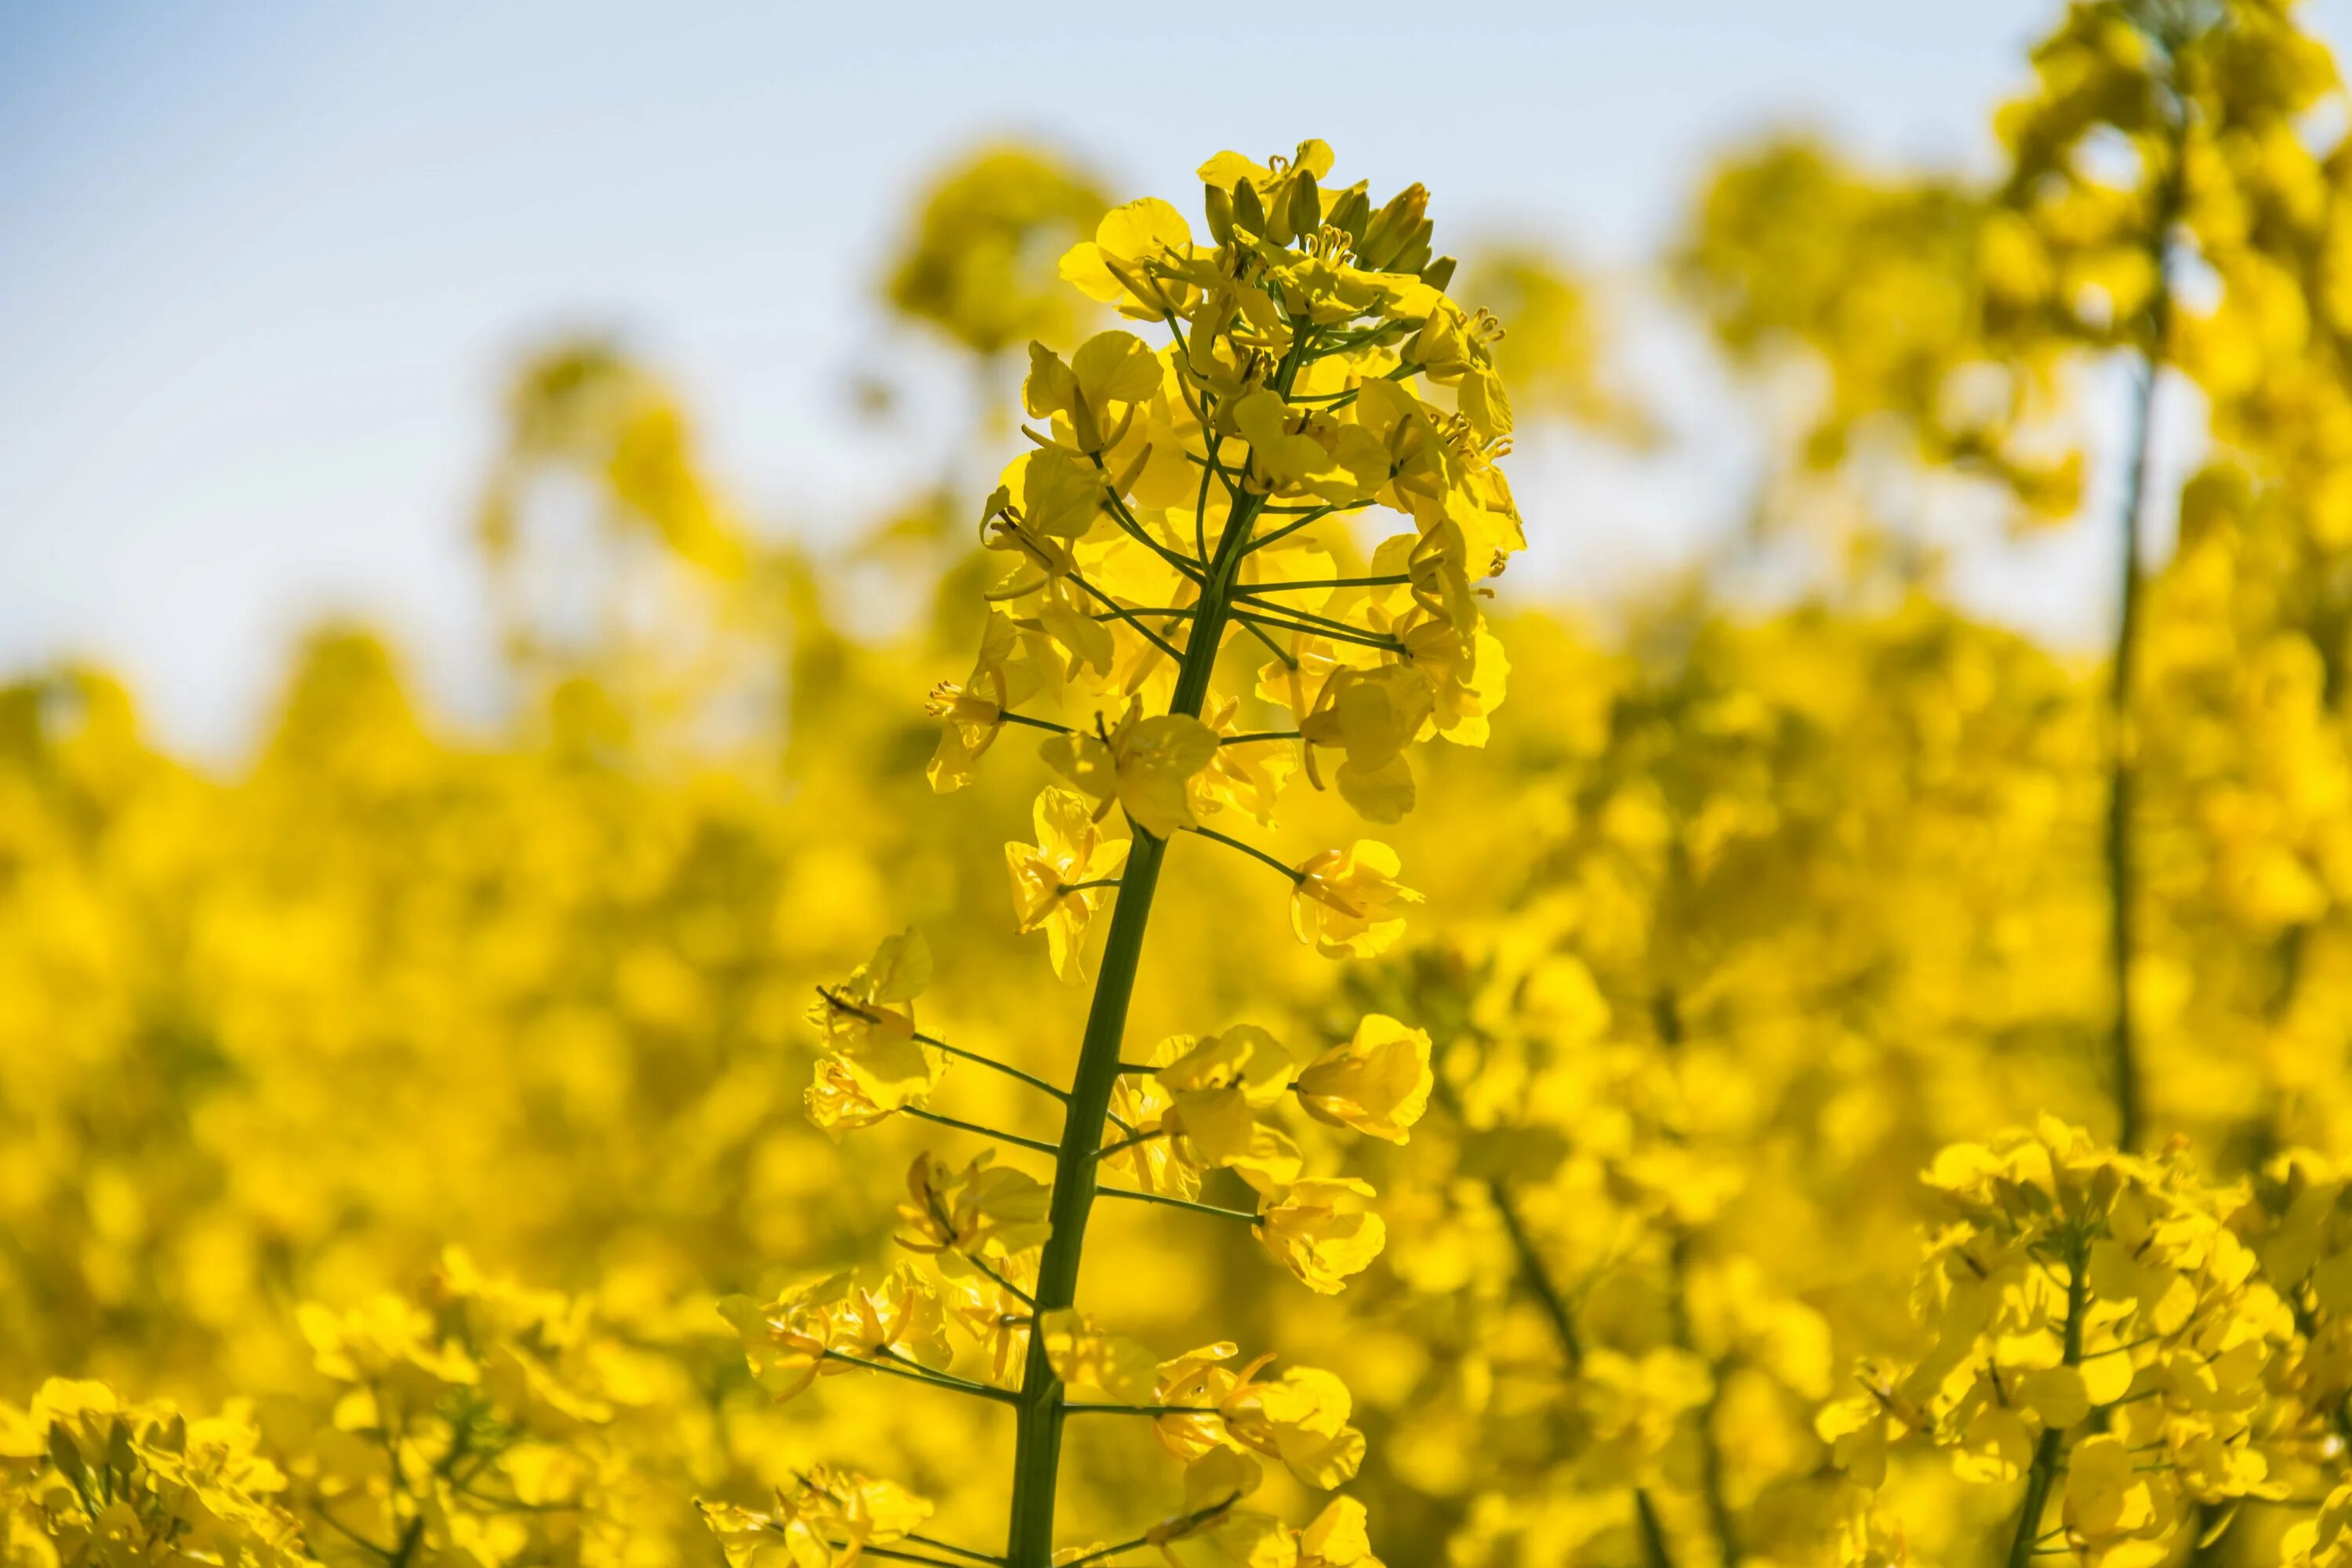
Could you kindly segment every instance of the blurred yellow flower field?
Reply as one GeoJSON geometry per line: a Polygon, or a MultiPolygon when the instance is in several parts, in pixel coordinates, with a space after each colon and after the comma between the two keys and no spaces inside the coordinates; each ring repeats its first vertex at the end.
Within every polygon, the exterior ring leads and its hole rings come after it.
{"type": "Polygon", "coordinates": [[[296,652],[266,742],[225,772],[173,755],[103,669],[61,667],[0,696],[0,1560],[15,1567],[467,1568],[1174,1563],[1179,1568],[2352,1565],[2352,147],[2336,68],[2284,0],[2077,0],[2021,67],[2000,179],[1890,175],[1796,140],[1737,150],[1706,177],[1664,276],[1774,429],[1776,473],[1748,550],[1801,538],[1827,566],[1803,594],[1760,605],[1703,574],[1601,625],[1519,592],[1506,567],[1547,522],[1508,483],[1513,442],[1547,426],[1640,447],[1654,427],[1614,371],[1598,287],[1539,248],[1441,232],[1429,185],[1375,191],[1319,140],[1272,156],[1202,147],[1198,188],[1118,198],[1051,153],[999,143],[940,174],[877,289],[991,389],[971,440],[987,462],[829,552],[757,531],[701,453],[692,410],[654,369],[596,342],[551,344],[514,379],[475,535],[520,703],[495,729],[439,719],[381,637],[329,626],[296,652]],[[2071,658],[1958,609],[1914,504],[1930,488],[2021,533],[2121,520],[2120,623],[2104,659],[2071,658]],[[589,510],[596,570],[541,551],[546,510],[589,510]],[[2201,451],[2159,451],[2171,400],[2202,415],[2201,451]]]}

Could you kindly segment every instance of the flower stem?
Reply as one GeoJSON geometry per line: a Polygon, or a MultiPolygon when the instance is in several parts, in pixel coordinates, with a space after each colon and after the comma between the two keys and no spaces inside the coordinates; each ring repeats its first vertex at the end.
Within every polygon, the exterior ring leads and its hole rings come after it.
{"type": "MultiPolygon", "coordinates": [[[[1048,1237],[1042,1252],[1034,1297],[1038,1320],[1075,1303],[1087,1218],[1097,1189],[1097,1161],[1113,1089],[1120,1074],[1125,1026],[1168,841],[1138,830],[1120,879],[1069,1095],[1053,1182],[1048,1237]]],[[[1010,1568],[1051,1568],[1060,1450],[1065,1414],[1062,1384],[1054,1373],[1042,1331],[1032,1332],[1017,1406],[1014,1470],[1005,1561],[1010,1568]]],[[[1198,719],[1202,710],[1262,497],[1247,495],[1234,504],[1210,563],[1179,668],[1169,711],[1198,719]]],[[[1276,388],[1286,396],[1313,336],[1303,323],[1275,377],[1276,388]]]]}
{"type": "Polygon", "coordinates": [[[989,1057],[954,1046],[932,1036],[918,1033],[913,1037],[920,1043],[940,1050],[949,1056],[984,1067],[1046,1093],[1058,1100],[1067,1100],[1066,1092],[1046,1080],[989,1057]]]}
{"type": "MultiPolygon", "coordinates": [[[[2007,1568],[2025,1568],[2034,1554],[2040,1524],[2059,1468],[2063,1434],[2055,1426],[2043,1429],[2033,1452],[2018,1527],[2006,1560],[2007,1568]]],[[[2066,1315],[2063,1333],[2062,1364],[2077,1367],[2083,1359],[2082,1343],[2088,1289],[2085,1245],[2078,1240],[2069,1250],[2066,1315]]]]}
{"type": "Polygon", "coordinates": [[[1188,829],[1199,836],[1227,846],[1252,857],[1279,871],[1295,885],[1304,880],[1302,874],[1278,858],[1243,841],[1210,828],[1196,826],[1188,829]]]}
{"type": "Polygon", "coordinates": [[[2147,333],[2131,413],[2128,467],[2120,504],[2119,602],[2107,696],[2109,763],[2105,847],[2110,900],[2109,964],[2114,1000],[2111,1047],[2112,1085],[2118,1120],[2117,1146],[2126,1152],[2136,1152],[2142,1139],[2145,1117],[2129,982],[2136,945],[2137,854],[2131,826],[2137,775],[2130,712],[2141,595],[2141,518],[2155,464],[2154,413],[2158,389],[2166,364],[2174,300],[2168,265],[2171,229],[2184,200],[2185,127],[2176,98],[2168,121],[2169,153],[2146,238],[2156,281],[2144,315],[2147,333]]]}
{"type": "Polygon", "coordinates": [[[906,1114],[921,1120],[1049,1154],[1056,1152],[1056,1145],[908,1105],[901,1108],[906,1114]]]}
{"type": "Polygon", "coordinates": [[[1102,1186],[1097,1195],[1119,1198],[1173,1206],[1193,1212],[1244,1221],[1255,1227],[1260,1222],[1260,1216],[1245,1211],[1201,1203],[1171,1195],[1134,1189],[1102,1186]]]}

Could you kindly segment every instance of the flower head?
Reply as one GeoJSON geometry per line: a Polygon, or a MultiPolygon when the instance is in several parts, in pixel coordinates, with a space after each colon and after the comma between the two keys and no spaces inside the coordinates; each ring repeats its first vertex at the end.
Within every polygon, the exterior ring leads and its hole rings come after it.
{"type": "Polygon", "coordinates": [[[1392,849],[1378,841],[1359,840],[1346,850],[1324,850],[1300,865],[1291,904],[1293,927],[1301,941],[1315,946],[1325,957],[1372,956],[1387,950],[1403,931],[1404,919],[1395,906],[1422,901],[1422,894],[1397,882],[1402,865],[1392,849]]]}
{"type": "Polygon", "coordinates": [[[1317,1119],[1399,1144],[1407,1142],[1409,1129],[1422,1116],[1433,1086],[1428,1035],[1381,1014],[1365,1015],[1352,1038],[1322,1053],[1298,1074],[1297,1091],[1301,1105],[1317,1119]]]}
{"type": "Polygon", "coordinates": [[[1083,946],[1086,931],[1103,886],[1124,864],[1129,848],[1126,840],[1105,840],[1085,797],[1068,789],[1049,787],[1039,794],[1034,810],[1036,844],[1007,843],[1006,858],[1013,887],[1018,929],[1024,933],[1043,929],[1047,934],[1053,967],[1064,980],[1075,983],[1083,978],[1083,946]]]}

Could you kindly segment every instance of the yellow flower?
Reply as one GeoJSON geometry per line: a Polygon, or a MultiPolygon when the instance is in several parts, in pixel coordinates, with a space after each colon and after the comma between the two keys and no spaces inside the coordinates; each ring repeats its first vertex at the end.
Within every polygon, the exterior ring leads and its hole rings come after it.
{"type": "Polygon", "coordinates": [[[780,1544],[794,1568],[843,1568],[874,1557],[866,1548],[903,1540],[931,1516],[934,1505],[892,1483],[816,1464],[796,1478],[792,1489],[777,1491],[775,1511],[764,1515],[738,1506],[696,1500],[708,1527],[719,1537],[729,1568],[750,1568],[769,1537],[780,1544]]]}
{"type": "Polygon", "coordinates": [[[980,651],[971,675],[966,682],[940,681],[925,703],[929,716],[944,721],[940,740],[926,774],[935,792],[949,793],[965,786],[975,774],[980,759],[995,742],[1006,721],[1005,713],[1035,690],[1039,683],[1034,661],[1017,658],[1022,634],[1011,617],[992,609],[984,626],[980,651]]]}
{"type": "Polygon", "coordinates": [[[1169,310],[1182,308],[1192,295],[1189,288],[1167,278],[1168,262],[1190,260],[1192,234],[1183,216],[1164,200],[1148,197],[1110,209],[1100,221],[1094,240],[1078,242],[1061,258],[1060,275],[1089,298],[1118,307],[1123,315],[1156,321],[1169,310]]]}
{"type": "Polygon", "coordinates": [[[737,1329],[754,1376],[780,1404],[805,1390],[817,1378],[855,1371],[853,1361],[902,1360],[942,1369],[950,1359],[941,1303],[928,1279],[902,1263],[877,1278],[845,1272],[813,1282],[762,1306],[740,1294],[720,1300],[718,1311],[737,1329]]]}
{"type": "Polygon", "coordinates": [[[1278,797],[1297,764],[1289,744],[1282,740],[1255,740],[1233,744],[1233,737],[1244,732],[1238,720],[1239,697],[1213,698],[1203,718],[1220,742],[1208,767],[1193,774],[1190,783],[1191,802],[1196,816],[1210,816],[1230,805],[1251,816],[1263,826],[1272,826],[1278,797]]]}
{"type": "Polygon", "coordinates": [[[911,1005],[929,983],[933,963],[924,937],[912,929],[882,942],[872,959],[837,987],[823,988],[808,1014],[831,1053],[821,1060],[807,1101],[812,1120],[830,1132],[864,1125],[927,1096],[944,1074],[945,1056],[918,1041],[911,1005]]]}
{"type": "Polygon", "coordinates": [[[1003,1258],[989,1273],[955,1252],[941,1252],[935,1258],[946,1286],[943,1302],[951,1321],[971,1336],[990,1363],[990,1377],[1000,1384],[1018,1382],[1027,1355],[1031,1307],[1017,1291],[1034,1291],[1036,1257],[1033,1251],[1003,1258]]]}
{"type": "Polygon", "coordinates": [[[1018,928],[1024,934],[1042,929],[1047,932],[1051,959],[1056,974],[1072,984],[1083,979],[1084,937],[1103,882],[1114,877],[1124,863],[1129,847],[1125,840],[1104,840],[1084,797],[1069,790],[1051,786],[1039,794],[1034,810],[1037,844],[1007,843],[1005,854],[1013,889],[1018,928]]]}
{"type": "Polygon", "coordinates": [[[1367,1529],[1367,1512],[1362,1503],[1349,1497],[1334,1498],[1298,1534],[1298,1568],[1383,1568],[1373,1554],[1367,1529]]]}
{"type": "Polygon", "coordinates": [[[1162,839],[1181,826],[1198,826],[1192,805],[1192,781],[1212,764],[1220,749],[1217,734],[1199,720],[1181,713],[1143,717],[1139,703],[1130,704],[1115,729],[1096,733],[1076,732],[1054,736],[1042,750],[1047,763],[1107,811],[1115,801],[1139,828],[1162,839]]]}
{"type": "Polygon", "coordinates": [[[1412,807],[1415,796],[1413,774],[1402,751],[1417,738],[1431,717],[1435,699],[1428,681],[1410,665],[1389,665],[1374,669],[1338,668],[1327,679],[1311,710],[1300,718],[1299,728],[1306,743],[1308,776],[1320,787],[1314,757],[1316,747],[1339,748],[1346,754],[1335,778],[1342,795],[1366,820],[1386,824],[1400,821],[1412,807]]]}
{"type": "Polygon", "coordinates": [[[1334,1374],[1314,1368],[1292,1367],[1272,1383],[1256,1382],[1247,1373],[1220,1405],[1231,1440],[1281,1461],[1302,1483],[1328,1490],[1354,1477],[1366,1452],[1362,1433],[1347,1424],[1353,1403],[1344,1384],[1334,1374]]]}
{"type": "Polygon", "coordinates": [[[1313,1178],[1267,1191],[1261,1203],[1258,1233],[1262,1243],[1300,1280],[1320,1295],[1340,1292],[1347,1278],[1360,1272],[1380,1254],[1387,1236],[1381,1217],[1366,1211],[1366,1205],[1376,1194],[1369,1184],[1352,1178],[1313,1178]]]}
{"type": "Polygon", "coordinates": [[[1071,1387],[1091,1390],[1111,1403],[1143,1405],[1153,1403],[1159,1366],[1149,1351],[1130,1339],[1101,1331],[1081,1312],[1066,1309],[1044,1313],[1039,1320],[1047,1355],[1057,1378],[1071,1387]]]}
{"type": "Polygon", "coordinates": [[[900,1107],[883,1107],[867,1094],[845,1062],[838,1057],[822,1056],[814,1065],[813,1082],[804,1092],[803,1102],[809,1121],[837,1140],[845,1131],[862,1129],[886,1119],[900,1107]]]}
{"type": "Polygon", "coordinates": [[[1106,425],[1114,405],[1126,405],[1131,418],[1133,405],[1153,396],[1160,388],[1164,370],[1158,357],[1139,339],[1126,331],[1107,331],[1089,339],[1067,364],[1041,343],[1031,343],[1031,369],[1023,389],[1024,407],[1032,416],[1066,418],[1079,453],[1097,454],[1122,439],[1124,426],[1115,429],[1106,425]]]}
{"type": "Polygon", "coordinates": [[[1400,1144],[1408,1141],[1408,1131],[1422,1116],[1433,1086],[1428,1035],[1383,1015],[1365,1015],[1351,1040],[1326,1050],[1298,1074],[1297,1088],[1301,1105],[1317,1119],[1400,1144]]]}
{"type": "Polygon", "coordinates": [[[959,1172],[927,1153],[917,1155],[908,1176],[908,1199],[897,1208],[907,1227],[894,1237],[902,1246],[925,1255],[953,1251],[971,1257],[1005,1258],[1039,1247],[1046,1237],[1050,1189],[1024,1172],[992,1165],[993,1152],[984,1150],[959,1172]]]}
{"type": "Polygon", "coordinates": [[[1325,850],[1301,863],[1291,903],[1292,923],[1299,940],[1314,946],[1326,957],[1370,957],[1387,950],[1402,932],[1405,922],[1396,905],[1422,902],[1422,895],[1396,881],[1402,865],[1392,849],[1378,841],[1358,840],[1348,850],[1325,850]]]}

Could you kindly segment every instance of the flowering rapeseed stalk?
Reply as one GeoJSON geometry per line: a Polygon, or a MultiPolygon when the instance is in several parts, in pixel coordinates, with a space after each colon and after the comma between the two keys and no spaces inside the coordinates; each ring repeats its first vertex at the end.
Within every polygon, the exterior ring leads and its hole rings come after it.
{"type": "MultiPolygon", "coordinates": [[[[861,1366],[1012,1406],[1017,1432],[1004,1556],[937,1548],[1024,1568],[1095,1561],[1205,1533],[1285,1562],[1370,1563],[1357,1507],[1337,1501],[1302,1533],[1242,1509],[1267,1458],[1325,1490],[1353,1477],[1364,1452],[1347,1390],[1327,1372],[1245,1362],[1223,1342],[1166,1362],[1076,1309],[1080,1258],[1095,1198],[1123,1196],[1247,1225],[1308,1289],[1330,1294],[1377,1255],[1386,1236],[1367,1183],[1307,1173],[1281,1108],[1381,1140],[1404,1142],[1431,1094],[1428,1037],[1380,1016],[1311,1060],[1253,1026],[1164,1042],[1139,1062],[1126,1055],[1126,1018],[1168,845],[1181,832],[1250,855],[1286,882],[1297,936],[1328,956],[1377,953],[1397,940],[1413,892],[1392,849],[1369,839],[1290,862],[1207,824],[1228,808],[1266,822],[1297,746],[1308,774],[1376,822],[1396,822],[1415,799],[1410,745],[1433,735],[1482,745],[1506,669],[1480,604],[1523,531],[1496,459],[1507,449],[1512,414],[1488,353],[1500,329],[1451,303],[1418,184],[1375,209],[1364,184],[1326,191],[1330,150],[1316,141],[1264,165],[1228,152],[1204,164],[1205,240],[1164,201],[1118,206],[1061,264],[1080,291],[1168,334],[1158,349],[1125,330],[1098,333],[1066,360],[1034,343],[1023,405],[1037,424],[982,510],[983,542],[1007,558],[971,679],[936,690],[930,710],[945,722],[929,778],[941,792],[965,785],[1009,722],[1049,731],[1043,759],[1065,780],[1038,795],[1034,841],[1005,848],[1020,929],[1045,931],[1055,973],[1081,981],[1106,908],[1093,1001],[1067,1089],[977,1057],[919,1028],[912,1010],[929,973],[920,937],[897,937],[812,1013],[829,1045],[810,1093],[811,1116],[837,1131],[907,1112],[1054,1156],[1050,1185],[1008,1168],[917,1160],[899,1241],[939,1264],[945,1290],[911,1267],[807,1286],[765,1307],[729,1303],[761,1382],[788,1397],[823,1375],[861,1366]],[[1186,1468],[1185,1508],[1132,1542],[1055,1553],[1058,1466],[1067,1419],[1082,1412],[1147,1418],[1186,1468]],[[996,1067],[1063,1105],[1063,1134],[1049,1144],[934,1113],[925,1103],[952,1057],[996,1067]],[[1353,572],[1352,518],[1379,509],[1406,522],[1353,572]],[[1257,1194],[1254,1211],[1201,1201],[1202,1176],[1230,1168],[1257,1194]],[[976,1379],[950,1373],[950,1323],[977,1340],[989,1364],[976,1379]],[[1253,680],[1221,656],[1247,644],[1265,661],[1253,680]],[[1014,709],[1026,697],[1053,701],[1065,719],[1014,709]]],[[[774,1516],[726,1515],[723,1529],[788,1535],[833,1521],[835,1547],[856,1552],[841,1505],[792,1502],[774,1516]]],[[[921,1519],[894,1500],[893,1521],[921,1519]]]]}

